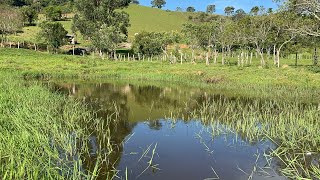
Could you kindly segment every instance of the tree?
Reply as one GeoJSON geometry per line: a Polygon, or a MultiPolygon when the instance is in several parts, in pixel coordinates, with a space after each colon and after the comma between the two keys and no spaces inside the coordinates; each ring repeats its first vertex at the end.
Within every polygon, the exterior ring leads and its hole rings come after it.
{"type": "Polygon", "coordinates": [[[138,0],[131,0],[131,3],[134,4],[140,4],[138,0]]]}
{"type": "Polygon", "coordinates": [[[263,51],[264,49],[272,29],[272,22],[270,18],[269,18],[267,14],[264,14],[260,16],[254,16],[248,17],[249,19],[248,23],[249,23],[247,27],[250,28],[248,31],[249,36],[248,37],[249,41],[255,45],[256,51],[260,56],[261,60],[261,66],[264,67],[266,63],[265,60],[263,53],[263,51]]]}
{"type": "Polygon", "coordinates": [[[6,4],[12,6],[22,6],[29,5],[31,4],[31,0],[2,0],[2,2],[0,2],[1,5],[1,3],[6,4]]]}
{"type": "Polygon", "coordinates": [[[77,0],[76,7],[77,11],[75,16],[73,20],[75,29],[79,30],[82,35],[86,38],[92,40],[93,46],[97,49],[101,51],[112,51],[114,46],[110,46],[106,43],[112,41],[115,43],[117,43],[125,41],[128,33],[127,28],[130,24],[129,23],[129,15],[122,11],[118,10],[126,7],[130,4],[131,0],[102,0],[98,1],[94,0],[77,0]],[[101,40],[104,40],[108,42],[100,42],[97,41],[103,32],[107,33],[106,37],[101,40]],[[111,29],[115,31],[115,34],[110,33],[111,29]],[[109,37],[117,37],[114,39],[109,37]],[[118,38],[122,36],[124,38],[118,38]]]}
{"type": "Polygon", "coordinates": [[[246,16],[246,12],[242,9],[238,9],[237,11],[236,9],[234,16],[233,14],[233,19],[237,21],[245,16],[246,16]]]}
{"type": "Polygon", "coordinates": [[[45,8],[45,15],[47,20],[56,21],[61,20],[62,16],[62,9],[61,11],[60,7],[56,6],[49,6],[45,8]]]}
{"type": "Polygon", "coordinates": [[[4,40],[8,34],[16,33],[17,31],[21,29],[23,25],[22,16],[20,12],[17,9],[9,7],[10,6],[0,6],[0,33],[2,37],[1,39],[1,43],[3,43],[4,40]]]}
{"type": "Polygon", "coordinates": [[[254,6],[251,10],[250,12],[251,14],[257,16],[255,15],[259,15],[258,14],[260,10],[261,9],[257,6],[254,6]]]}
{"type": "Polygon", "coordinates": [[[214,5],[208,5],[206,11],[207,13],[211,14],[215,12],[216,10],[216,6],[214,5]]]}
{"type": "Polygon", "coordinates": [[[151,1],[152,7],[156,7],[160,9],[163,7],[165,7],[163,6],[167,3],[166,2],[165,0],[153,0],[151,1]]]}
{"type": "Polygon", "coordinates": [[[177,7],[176,10],[178,12],[182,12],[184,10],[180,7],[177,7]]]}
{"type": "Polygon", "coordinates": [[[37,21],[38,15],[38,14],[36,10],[31,6],[25,6],[21,8],[21,12],[23,17],[24,22],[27,21],[30,26],[36,19],[37,21]]]}
{"type": "Polygon", "coordinates": [[[66,39],[67,32],[64,28],[62,24],[58,22],[50,22],[46,21],[40,24],[41,30],[38,35],[38,38],[43,41],[50,47],[52,48],[55,53],[59,47],[65,44],[67,40],[66,39]]]}
{"type": "Polygon", "coordinates": [[[135,53],[140,53],[148,56],[157,55],[164,53],[166,54],[166,49],[169,44],[173,44],[174,42],[178,42],[179,38],[177,34],[176,33],[156,32],[141,32],[135,36],[135,39],[133,43],[133,49],[135,53]]]}
{"type": "Polygon", "coordinates": [[[94,44],[96,48],[98,48],[101,50],[106,51],[115,52],[116,49],[118,44],[122,42],[126,39],[126,36],[117,28],[113,26],[108,27],[105,25],[103,25],[99,31],[97,33],[92,39],[92,44],[94,44]]]}
{"type": "Polygon", "coordinates": [[[224,10],[225,14],[228,16],[232,15],[234,13],[235,9],[233,6],[227,6],[224,10]]]}
{"type": "Polygon", "coordinates": [[[195,8],[190,6],[191,7],[189,7],[185,10],[188,12],[195,12],[196,11],[195,8]]]}
{"type": "Polygon", "coordinates": [[[302,16],[305,16],[314,21],[312,24],[308,24],[308,26],[302,26],[296,29],[296,31],[302,35],[305,35],[316,36],[320,37],[320,32],[319,28],[320,20],[320,1],[318,0],[288,0],[287,3],[288,10],[298,14],[302,16]]]}

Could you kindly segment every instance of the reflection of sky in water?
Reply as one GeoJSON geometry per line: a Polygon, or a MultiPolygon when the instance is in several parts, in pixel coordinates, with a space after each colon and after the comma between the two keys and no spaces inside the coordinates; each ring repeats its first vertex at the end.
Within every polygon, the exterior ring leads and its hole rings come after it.
{"type": "MultiPolygon", "coordinates": [[[[207,128],[201,125],[199,121],[193,121],[189,123],[179,121],[173,126],[171,121],[159,121],[162,126],[159,130],[151,129],[148,122],[138,124],[133,130],[132,134],[125,145],[123,154],[118,168],[123,171],[120,173],[124,178],[124,172],[127,167],[129,174],[129,178],[148,179],[203,179],[216,177],[212,169],[212,167],[221,179],[248,179],[248,176],[244,172],[251,174],[257,158],[257,154],[260,154],[257,165],[270,174],[264,173],[255,173],[254,179],[279,179],[273,170],[265,168],[266,162],[263,153],[271,144],[267,142],[261,142],[251,145],[232,134],[222,135],[215,137],[211,136],[207,128]],[[144,171],[146,167],[156,143],[157,143],[156,154],[153,160],[153,164],[158,164],[159,170],[153,171],[151,167],[141,175],[139,174],[144,171]],[[139,162],[140,157],[149,146],[151,147],[147,157],[143,157],[139,162]]],[[[262,171],[262,169],[257,168],[257,171],[262,171]]]]}

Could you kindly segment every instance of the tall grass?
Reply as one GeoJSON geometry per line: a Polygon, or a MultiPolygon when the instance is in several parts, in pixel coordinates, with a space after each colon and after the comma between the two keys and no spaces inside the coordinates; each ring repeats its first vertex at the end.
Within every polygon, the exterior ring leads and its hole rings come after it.
{"type": "Polygon", "coordinates": [[[0,175],[0,179],[77,179],[90,178],[94,173],[84,169],[82,156],[88,152],[87,142],[88,134],[86,131],[87,124],[96,120],[93,115],[81,104],[75,100],[51,92],[47,89],[34,83],[25,83],[12,74],[1,73],[0,78],[0,175]]]}
{"type": "Polygon", "coordinates": [[[202,104],[188,115],[192,118],[199,118],[204,124],[212,126],[210,132],[214,136],[224,133],[234,133],[253,143],[266,139],[272,141],[276,147],[268,155],[272,156],[280,162],[282,174],[292,179],[301,179],[305,178],[312,179],[319,179],[320,145],[320,123],[318,122],[320,118],[319,104],[310,104],[295,102],[288,102],[269,100],[262,101],[260,100],[244,100],[238,99],[232,100],[224,98],[209,98],[204,99],[202,104]]]}

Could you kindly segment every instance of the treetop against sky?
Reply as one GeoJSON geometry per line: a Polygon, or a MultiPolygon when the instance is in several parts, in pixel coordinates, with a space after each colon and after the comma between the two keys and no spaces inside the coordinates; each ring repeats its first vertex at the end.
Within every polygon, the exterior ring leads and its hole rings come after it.
{"type": "MultiPolygon", "coordinates": [[[[205,11],[207,6],[207,5],[214,4],[216,5],[216,12],[220,14],[224,14],[224,8],[228,6],[232,6],[236,8],[237,9],[243,9],[247,12],[249,12],[252,7],[255,6],[263,6],[266,8],[270,8],[277,9],[278,5],[271,0],[166,0],[166,4],[163,9],[164,9],[176,10],[177,7],[181,7],[181,8],[185,9],[190,6],[194,6],[197,11],[205,11]]],[[[140,4],[143,5],[147,6],[151,6],[151,0],[139,0],[140,4]]]]}

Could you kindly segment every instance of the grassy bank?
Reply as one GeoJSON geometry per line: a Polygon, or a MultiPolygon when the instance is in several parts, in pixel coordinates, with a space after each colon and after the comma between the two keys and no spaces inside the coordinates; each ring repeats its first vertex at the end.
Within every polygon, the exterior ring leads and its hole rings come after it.
{"type": "Polygon", "coordinates": [[[0,76],[0,161],[0,179],[81,179],[81,177],[91,177],[90,172],[83,171],[83,163],[80,157],[87,152],[86,145],[87,133],[84,129],[84,122],[92,122],[94,119],[92,114],[87,111],[85,107],[76,101],[60,95],[51,92],[47,89],[36,84],[26,84],[13,73],[1,73],[0,76]]]}
{"type": "Polygon", "coordinates": [[[234,96],[246,96],[264,98],[276,98],[308,101],[313,101],[320,98],[320,74],[314,73],[307,69],[307,65],[313,63],[308,61],[299,61],[304,66],[293,67],[294,60],[283,60],[282,63],[288,65],[283,68],[279,68],[272,67],[265,69],[259,68],[259,60],[255,59],[253,65],[246,67],[239,67],[235,65],[230,66],[214,65],[206,66],[203,61],[196,64],[188,62],[174,64],[159,61],[149,62],[127,61],[125,62],[105,60],[91,56],[82,57],[62,55],[56,55],[28,50],[6,49],[0,49],[0,67],[1,71],[16,71],[27,77],[38,77],[46,79],[55,78],[73,78],[89,80],[94,80],[106,78],[113,78],[131,80],[151,80],[160,83],[164,81],[198,87],[203,87],[215,89],[220,92],[234,96]]]}

